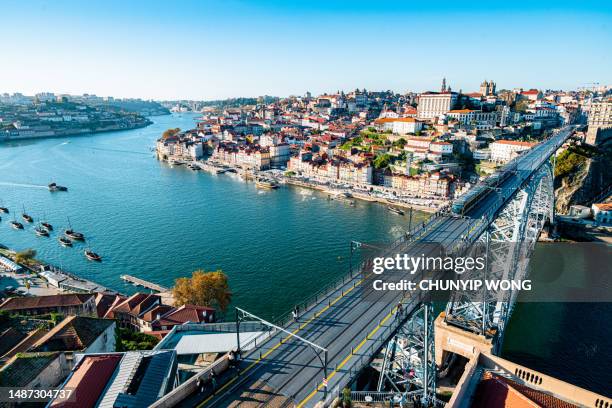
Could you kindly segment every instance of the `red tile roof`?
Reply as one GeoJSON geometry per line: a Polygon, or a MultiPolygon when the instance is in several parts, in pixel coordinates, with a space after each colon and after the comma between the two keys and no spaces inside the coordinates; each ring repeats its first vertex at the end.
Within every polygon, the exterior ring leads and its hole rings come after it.
{"type": "Polygon", "coordinates": [[[484,373],[476,391],[472,407],[503,408],[529,408],[533,407],[554,408],[577,408],[576,405],[560,399],[547,392],[524,385],[510,379],[499,376],[487,371],[484,373]]]}
{"type": "Polygon", "coordinates": [[[207,322],[209,316],[214,313],[214,309],[212,308],[190,305],[184,305],[165,314],[159,321],[159,325],[172,325],[181,324],[189,322],[198,323],[207,322]],[[206,314],[206,317],[203,315],[206,314]]]}
{"type": "Polygon", "coordinates": [[[167,313],[175,309],[171,306],[162,304],[154,307],[143,314],[141,317],[144,320],[150,322],[157,319],[159,317],[157,316],[162,316],[167,313]]]}
{"type": "Polygon", "coordinates": [[[161,303],[161,297],[153,294],[138,293],[133,295],[112,309],[112,312],[123,312],[138,316],[156,303],[161,303]]]}
{"type": "Polygon", "coordinates": [[[126,297],[121,295],[102,293],[98,293],[96,297],[96,302],[97,316],[101,318],[107,317],[112,318],[108,313],[113,307],[126,300],[126,297]]]}
{"type": "Polygon", "coordinates": [[[13,311],[22,310],[43,308],[62,307],[79,306],[85,303],[95,296],[94,294],[61,294],[59,295],[29,297],[21,297],[9,298],[0,305],[0,310],[13,311]]]}
{"type": "Polygon", "coordinates": [[[54,407],[71,408],[83,408],[94,407],[107,385],[122,357],[119,353],[115,355],[91,356],[85,356],[81,361],[64,386],[65,389],[74,389],[70,399],[66,400],[56,400],[52,402],[50,406],[54,407]]]}

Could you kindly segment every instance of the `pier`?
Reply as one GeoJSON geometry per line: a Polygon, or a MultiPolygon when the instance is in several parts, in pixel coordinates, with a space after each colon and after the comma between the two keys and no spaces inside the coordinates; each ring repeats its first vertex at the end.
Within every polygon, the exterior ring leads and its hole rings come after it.
{"type": "Polygon", "coordinates": [[[167,292],[169,289],[160,285],[129,275],[121,275],[120,278],[125,281],[131,283],[135,285],[144,287],[161,293],[163,292],[167,292]]]}

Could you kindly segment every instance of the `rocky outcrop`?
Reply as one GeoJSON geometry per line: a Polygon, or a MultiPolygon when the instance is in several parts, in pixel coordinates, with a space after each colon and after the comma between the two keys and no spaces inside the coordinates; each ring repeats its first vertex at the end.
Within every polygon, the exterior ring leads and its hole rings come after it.
{"type": "Polygon", "coordinates": [[[584,205],[590,205],[593,199],[597,198],[612,182],[612,166],[610,150],[612,145],[600,146],[600,153],[591,158],[588,158],[573,170],[566,175],[555,180],[555,209],[558,214],[567,214],[571,205],[579,204],[584,205]]]}

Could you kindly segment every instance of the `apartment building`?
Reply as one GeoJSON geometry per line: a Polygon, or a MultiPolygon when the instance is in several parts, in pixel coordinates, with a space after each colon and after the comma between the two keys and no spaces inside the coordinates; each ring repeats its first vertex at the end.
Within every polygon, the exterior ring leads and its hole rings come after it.
{"type": "Polygon", "coordinates": [[[499,163],[504,163],[509,161],[514,158],[518,154],[523,151],[527,150],[533,147],[536,143],[508,140],[499,140],[490,144],[491,161],[499,163]]]}

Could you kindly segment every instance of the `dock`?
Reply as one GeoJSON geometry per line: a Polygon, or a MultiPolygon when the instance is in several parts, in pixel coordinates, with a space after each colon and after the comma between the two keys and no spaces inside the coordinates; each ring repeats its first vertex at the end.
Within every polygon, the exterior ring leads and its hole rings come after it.
{"type": "Polygon", "coordinates": [[[163,292],[167,292],[169,289],[160,285],[142,279],[129,275],[121,275],[120,278],[125,281],[134,284],[134,285],[144,287],[161,293],[163,292]]]}

